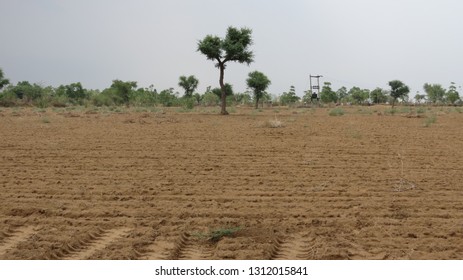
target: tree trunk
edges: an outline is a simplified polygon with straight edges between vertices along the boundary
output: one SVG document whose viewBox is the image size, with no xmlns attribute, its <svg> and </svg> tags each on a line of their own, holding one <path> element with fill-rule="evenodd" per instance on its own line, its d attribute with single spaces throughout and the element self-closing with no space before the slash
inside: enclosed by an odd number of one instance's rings
<svg viewBox="0 0 463 280">
<path fill-rule="evenodd" d="M 219 64 L 220 72 L 220 77 L 219 82 L 221 89 L 221 113 L 222 115 L 226 115 L 230 114 L 226 111 L 226 94 L 224 82 L 224 73 L 225 65 L 222 63 Z"/>
<path fill-rule="evenodd" d="M 256 98 L 255 109 L 258 109 L 258 105 L 259 99 L 256 95 Z"/>
</svg>

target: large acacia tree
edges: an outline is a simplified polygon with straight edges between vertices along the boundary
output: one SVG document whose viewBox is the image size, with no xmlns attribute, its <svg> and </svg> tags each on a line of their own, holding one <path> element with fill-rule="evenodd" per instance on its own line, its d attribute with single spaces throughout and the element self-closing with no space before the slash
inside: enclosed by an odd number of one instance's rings
<svg viewBox="0 0 463 280">
<path fill-rule="evenodd" d="M 255 99 L 255 107 L 257 110 L 258 106 L 258 103 L 260 98 L 262 98 L 267 88 L 271 83 L 271 82 L 266 75 L 261 72 L 257 71 L 255 71 L 248 74 L 248 79 L 246 80 L 247 84 L 248 87 L 253 90 L 254 95 Z"/>
<path fill-rule="evenodd" d="M 226 110 L 226 92 L 224 80 L 224 73 L 227 63 L 230 62 L 246 63 L 248 66 L 253 60 L 254 54 L 249 48 L 252 44 L 252 40 L 251 36 L 252 30 L 247 28 L 238 29 L 233 27 L 228 27 L 226 36 L 223 39 L 217 36 L 207 35 L 204 39 L 199 41 L 197 50 L 206 56 L 208 60 L 216 61 L 216 67 L 220 70 L 219 84 L 222 92 L 221 97 L 221 114 L 225 115 L 229 114 Z"/>
</svg>

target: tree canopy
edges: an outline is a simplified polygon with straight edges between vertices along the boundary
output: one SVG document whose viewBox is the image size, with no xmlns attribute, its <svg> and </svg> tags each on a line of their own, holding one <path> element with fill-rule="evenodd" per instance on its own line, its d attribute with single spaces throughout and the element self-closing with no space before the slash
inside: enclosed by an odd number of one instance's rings
<svg viewBox="0 0 463 280">
<path fill-rule="evenodd" d="M 439 84 L 433 84 L 425 83 L 423 87 L 426 93 L 428 100 L 433 103 L 442 102 L 444 101 L 445 93 L 446 95 L 446 90 Z"/>
<path fill-rule="evenodd" d="M 265 91 L 271 83 L 271 82 L 266 75 L 261 72 L 257 71 L 253 71 L 248 74 L 248 79 L 246 80 L 247 84 L 248 87 L 253 90 L 254 95 L 255 99 L 255 107 L 257 110 L 258 106 L 259 99 L 263 97 Z"/>
<path fill-rule="evenodd" d="M 320 98 L 322 102 L 326 103 L 330 103 L 333 102 L 333 103 L 337 102 L 338 98 L 338 97 L 335 91 L 332 90 L 330 82 L 324 82 L 324 85 L 320 94 Z"/>
<path fill-rule="evenodd" d="M 180 76 L 178 85 L 183 88 L 185 92 L 184 97 L 190 98 L 191 97 L 192 97 L 194 92 L 198 86 L 199 82 L 199 81 L 194 75 L 190 75 L 189 77 L 184 76 Z"/>
<path fill-rule="evenodd" d="M 410 91 L 409 87 L 399 80 L 393 80 L 389 82 L 389 86 L 391 87 L 390 95 L 392 99 L 392 107 L 394 108 L 395 103 L 398 98 L 403 98 L 406 96 L 408 96 L 408 94 Z"/>
</svg>

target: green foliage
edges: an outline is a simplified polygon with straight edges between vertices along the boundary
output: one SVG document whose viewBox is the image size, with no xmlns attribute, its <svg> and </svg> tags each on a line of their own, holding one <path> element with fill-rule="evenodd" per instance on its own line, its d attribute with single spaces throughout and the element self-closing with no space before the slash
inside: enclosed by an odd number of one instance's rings
<svg viewBox="0 0 463 280">
<path fill-rule="evenodd" d="M 83 99 L 86 98 L 86 92 L 83 88 L 80 82 L 76 82 L 78 83 L 73 83 L 69 85 L 66 86 L 66 96 L 71 100 L 78 101 Z"/>
<path fill-rule="evenodd" d="M 130 98 L 134 90 L 137 86 L 137 82 L 131 81 L 123 82 L 125 81 L 117 80 L 113 80 L 111 86 L 110 85 L 111 95 L 113 95 L 113 99 L 116 103 L 117 104 L 124 104 L 128 105 L 129 103 Z"/>
<path fill-rule="evenodd" d="M 404 98 L 409 95 L 408 94 L 410 91 L 409 87 L 402 82 L 398 80 L 393 80 L 389 82 L 389 86 L 391 87 L 390 95 L 392 99 L 392 107 L 394 107 L 395 103 L 398 98 Z"/>
<path fill-rule="evenodd" d="M 346 87 L 342 86 L 344 87 L 339 88 L 336 92 L 337 98 L 340 102 L 347 102 L 348 100 L 349 94 Z"/>
<path fill-rule="evenodd" d="M 236 104 L 242 104 L 242 105 L 246 104 L 250 104 L 252 100 L 252 99 L 251 95 L 247 92 L 243 93 L 238 93 L 234 94 L 234 100 Z"/>
<path fill-rule="evenodd" d="M 233 86 L 227 83 L 224 86 L 225 92 L 227 97 L 229 96 L 233 96 Z M 213 93 L 219 97 L 220 99 L 222 95 L 222 91 L 221 88 L 214 88 L 213 90 L 212 88 L 212 93 Z"/>
<path fill-rule="evenodd" d="M 304 90 L 304 94 L 302 98 L 302 102 L 305 104 L 307 104 L 311 103 L 312 99 L 311 96 L 312 98 L 312 92 L 309 90 L 305 91 Z"/>
<path fill-rule="evenodd" d="M 393 108 L 389 108 L 391 109 L 387 109 L 383 112 L 387 115 L 395 115 L 397 113 L 397 109 Z"/>
<path fill-rule="evenodd" d="M 158 102 L 164 106 L 167 107 L 175 106 L 178 102 L 178 99 L 176 95 L 173 90 L 173 88 L 169 88 L 160 92 L 158 98 Z"/>
<path fill-rule="evenodd" d="M 189 98 L 192 97 L 193 94 L 197 87 L 199 83 L 199 80 L 193 75 L 192 75 L 188 77 L 184 76 L 180 76 L 178 85 L 183 88 L 185 92 L 184 96 Z"/>
<path fill-rule="evenodd" d="M 271 82 L 266 75 L 261 72 L 257 71 L 253 71 L 248 74 L 248 79 L 246 80 L 247 84 L 248 87 L 253 90 L 255 101 L 255 108 L 257 109 L 258 107 L 258 103 L 260 98 L 262 98 L 265 93 L 265 91 L 271 83 Z"/>
<path fill-rule="evenodd" d="M 429 116 L 425 119 L 423 125 L 425 126 L 423 127 L 428 127 L 435 123 L 437 121 L 437 117 L 435 115 L 431 115 Z"/>
<path fill-rule="evenodd" d="M 456 89 L 455 83 L 453 81 L 450 86 L 448 91 L 446 93 L 445 98 L 449 105 L 455 105 L 458 100 L 459 102 L 460 98 L 459 93 Z"/>
<path fill-rule="evenodd" d="M 212 92 L 208 92 L 204 94 L 201 102 L 202 102 L 203 105 L 208 106 L 214 106 L 219 104 L 220 99 L 218 95 Z"/>
<path fill-rule="evenodd" d="M 421 94 L 416 94 L 414 98 L 415 98 L 416 102 L 419 104 L 423 101 L 425 100 L 426 96 L 427 95 Z"/>
<path fill-rule="evenodd" d="M 369 90 L 367 89 L 361 89 L 358 87 L 353 87 L 349 90 L 348 94 L 356 104 L 363 104 L 369 98 L 370 94 Z"/>
<path fill-rule="evenodd" d="M 331 88 L 331 83 L 329 82 L 325 82 L 321 92 L 320 93 L 320 98 L 323 103 L 335 103 L 338 101 L 338 97 L 336 93 Z"/>
<path fill-rule="evenodd" d="M 329 115 L 332 116 L 341 116 L 345 114 L 344 110 L 341 108 L 335 108 L 331 110 L 330 109 Z"/>
<path fill-rule="evenodd" d="M 387 99 L 386 91 L 380 88 L 376 88 L 370 92 L 370 97 L 371 101 L 375 104 L 379 104 L 384 103 L 388 100 Z"/>
<path fill-rule="evenodd" d="M 113 99 L 117 97 L 112 93 L 112 91 L 108 89 L 106 89 L 101 93 L 93 96 L 92 101 L 93 105 L 98 107 L 107 106 L 107 107 L 116 105 Z"/>
<path fill-rule="evenodd" d="M 300 96 L 299 98 L 296 94 L 295 87 L 293 86 L 291 86 L 289 92 L 285 92 L 280 96 L 279 100 L 281 105 L 290 105 L 295 103 L 300 100 Z"/>
<path fill-rule="evenodd" d="M 197 105 L 199 105 L 201 102 L 204 96 L 198 93 L 195 93 L 193 96 L 193 98 Z"/>
<path fill-rule="evenodd" d="M 41 97 L 43 92 L 43 88 L 40 85 L 36 84 L 31 84 L 27 81 L 22 81 L 17 83 L 17 85 L 11 88 L 11 91 L 15 94 L 18 99 L 22 99 L 24 102 L 28 103 L 33 101 Z"/>
<path fill-rule="evenodd" d="M 135 91 L 133 91 L 130 100 L 130 104 L 137 107 L 143 107 L 154 106 L 156 103 L 157 93 L 155 89 L 141 88 L 140 88 Z"/>
<path fill-rule="evenodd" d="M 428 100 L 433 103 L 440 103 L 444 102 L 444 98 L 446 93 L 446 90 L 439 84 L 431 84 L 425 83 L 423 87 L 427 95 Z"/>
<path fill-rule="evenodd" d="M 203 234 L 200 233 L 196 235 L 200 238 L 204 238 L 212 242 L 216 242 L 220 241 L 223 237 L 228 236 L 232 236 L 243 228 L 239 227 L 236 227 L 234 228 L 222 228 L 214 230 L 211 230 L 209 233 Z"/>
<path fill-rule="evenodd" d="M 2 69 L 0 67 L 0 90 L 2 90 L 2 88 L 9 84 L 9 80 L 5 78 L 4 79 L 4 74 Z"/>
<path fill-rule="evenodd" d="M 189 110 L 190 110 L 194 109 L 195 101 L 196 100 L 192 97 L 183 97 L 181 100 L 183 108 Z"/>
<path fill-rule="evenodd" d="M 18 100 L 15 93 L 9 90 L 7 90 L 1 94 L 0 95 L 0 106 L 5 107 L 12 107 L 18 105 Z"/>
<path fill-rule="evenodd" d="M 222 102 L 221 107 L 221 114 L 229 114 L 226 110 L 226 98 L 227 94 L 224 82 L 224 71 L 226 67 L 226 63 L 230 61 L 249 64 L 253 61 L 254 53 L 248 49 L 252 44 L 252 37 L 251 39 L 252 30 L 247 28 L 238 29 L 230 26 L 224 39 L 211 35 L 207 35 L 204 39 L 199 41 L 197 50 L 206 56 L 208 60 L 212 60 L 217 62 L 215 66 L 219 68 L 220 74 L 219 83 L 221 91 L 221 98 Z"/>
</svg>

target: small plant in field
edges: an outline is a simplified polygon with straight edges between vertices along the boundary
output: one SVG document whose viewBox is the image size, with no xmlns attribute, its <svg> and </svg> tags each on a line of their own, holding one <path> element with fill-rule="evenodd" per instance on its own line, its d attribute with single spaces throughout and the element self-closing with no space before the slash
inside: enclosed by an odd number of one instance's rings
<svg viewBox="0 0 463 280">
<path fill-rule="evenodd" d="M 405 180 L 404 173 L 404 161 L 403 156 L 399 153 L 397 154 L 400 160 L 401 167 L 400 170 L 400 177 L 399 182 L 395 185 L 394 190 L 394 191 L 401 192 L 405 191 L 416 190 L 416 189 L 421 190 L 421 188 L 417 187 L 413 182 L 406 179 Z"/>
<path fill-rule="evenodd" d="M 45 113 L 47 111 L 46 108 L 39 108 L 35 110 L 36 112 L 41 113 Z"/>
<path fill-rule="evenodd" d="M 265 123 L 264 121 L 263 127 L 274 128 L 284 127 L 283 126 L 283 125 L 282 121 L 278 120 L 275 115 L 275 118 L 267 121 Z"/>
<path fill-rule="evenodd" d="M 426 112 L 425 108 L 421 107 L 419 107 L 416 112 L 418 114 L 424 114 Z"/>
<path fill-rule="evenodd" d="M 335 108 L 331 110 L 330 109 L 329 114 L 331 116 L 341 116 L 345 114 L 344 110 L 341 108 Z"/>
<path fill-rule="evenodd" d="M 461 108 L 459 107 L 455 107 L 455 111 L 459 113 L 462 113 L 463 112 Z"/>
<path fill-rule="evenodd" d="M 400 109 L 400 113 L 405 113 L 406 114 L 411 113 L 411 109 L 408 107 L 401 107 Z"/>
<path fill-rule="evenodd" d="M 207 233 L 198 233 L 194 234 L 197 238 L 201 239 L 205 239 L 212 242 L 217 242 L 226 236 L 232 236 L 243 228 L 239 227 L 236 227 L 234 228 L 222 228 L 214 230 L 212 230 Z"/>
<path fill-rule="evenodd" d="M 358 113 L 364 115 L 371 115 L 373 112 L 372 111 L 368 109 L 361 108 L 357 110 Z"/>
<path fill-rule="evenodd" d="M 383 112 L 387 115 L 393 115 L 398 112 L 397 111 L 396 109 L 387 109 Z"/>
<path fill-rule="evenodd" d="M 45 118 L 42 118 L 41 122 L 44 123 L 50 123 L 50 121 L 47 117 L 43 117 Z"/>
<path fill-rule="evenodd" d="M 425 126 L 423 127 L 427 127 L 431 126 L 431 124 L 435 123 L 437 121 L 437 117 L 434 115 L 430 115 L 432 116 L 428 116 L 425 120 L 423 125 Z"/>
</svg>

